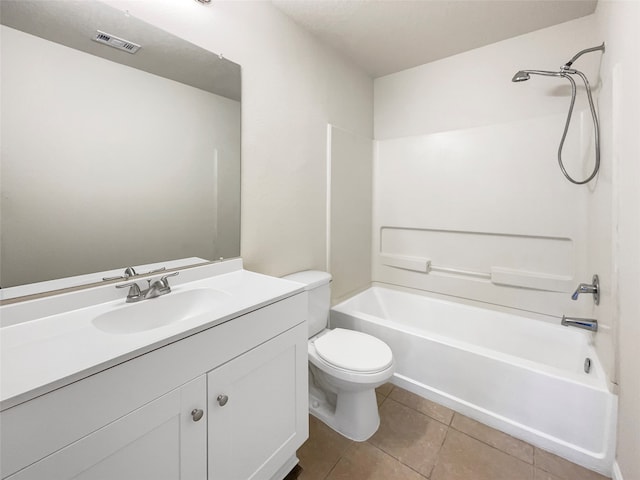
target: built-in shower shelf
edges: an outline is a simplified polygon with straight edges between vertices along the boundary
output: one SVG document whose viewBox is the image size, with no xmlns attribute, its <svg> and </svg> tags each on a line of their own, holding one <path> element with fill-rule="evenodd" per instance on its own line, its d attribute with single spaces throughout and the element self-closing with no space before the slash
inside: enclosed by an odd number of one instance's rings
<svg viewBox="0 0 640 480">
<path fill-rule="evenodd" d="M 383 264 L 392 267 L 427 273 L 431 270 L 431 260 L 425 258 L 399 255 L 380 254 L 380 258 Z"/>
<path fill-rule="evenodd" d="M 539 290 L 561 292 L 571 292 L 575 282 L 573 277 L 535 272 L 531 272 L 499 267 L 492 267 L 490 276 L 493 284 L 501 285 L 514 286 Z"/>
<path fill-rule="evenodd" d="M 428 274 L 432 272 L 439 272 L 489 280 L 492 284 L 546 291 L 561 292 L 570 292 L 574 282 L 573 277 L 569 276 L 537 272 L 533 272 L 502 267 L 491 267 L 489 272 L 467 270 L 445 266 L 433 265 L 430 259 L 422 257 L 388 254 L 380 254 L 379 257 L 382 264 L 390 267 Z"/>
</svg>

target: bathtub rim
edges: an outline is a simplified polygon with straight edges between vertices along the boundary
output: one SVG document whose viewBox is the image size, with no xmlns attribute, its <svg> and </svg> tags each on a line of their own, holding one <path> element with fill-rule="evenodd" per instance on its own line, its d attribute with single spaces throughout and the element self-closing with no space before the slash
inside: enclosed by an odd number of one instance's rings
<svg viewBox="0 0 640 480">
<path fill-rule="evenodd" d="M 552 324 L 559 324 L 561 320 L 561 314 L 559 316 L 537 312 L 530 310 L 516 308 L 494 303 L 471 299 L 464 297 L 436 292 L 427 290 L 423 290 L 385 282 L 373 281 L 369 287 L 360 290 L 347 297 L 342 298 L 340 303 L 343 303 L 368 289 L 378 287 L 407 293 L 429 298 L 462 304 L 468 306 L 514 315 L 530 319 L 538 320 Z M 582 332 L 593 336 L 595 334 L 586 331 Z"/>
</svg>

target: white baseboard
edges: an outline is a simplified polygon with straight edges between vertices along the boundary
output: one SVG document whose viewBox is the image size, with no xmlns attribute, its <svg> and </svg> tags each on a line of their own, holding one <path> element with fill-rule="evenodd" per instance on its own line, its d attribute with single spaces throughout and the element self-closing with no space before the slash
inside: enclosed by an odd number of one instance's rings
<svg viewBox="0 0 640 480">
<path fill-rule="evenodd" d="M 619 466 L 616 460 L 613 464 L 612 475 L 612 480 L 624 480 Z"/>
</svg>

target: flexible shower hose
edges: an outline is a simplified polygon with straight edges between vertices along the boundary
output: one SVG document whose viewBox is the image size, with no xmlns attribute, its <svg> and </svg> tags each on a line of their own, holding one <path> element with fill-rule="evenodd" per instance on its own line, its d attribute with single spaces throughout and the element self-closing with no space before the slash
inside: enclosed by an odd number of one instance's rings
<svg viewBox="0 0 640 480">
<path fill-rule="evenodd" d="M 572 89 L 572 95 L 565 126 L 560 143 L 558 151 L 558 163 L 563 174 L 571 183 L 579 185 L 585 184 L 592 180 L 599 171 L 600 161 L 599 123 L 597 117 L 589 83 L 585 75 L 579 71 L 571 69 L 561 75 L 570 81 Z M 593 171 L 585 180 L 579 181 L 572 178 L 567 171 L 563 163 L 562 156 L 562 150 L 568 131 L 575 102 L 577 88 L 574 80 L 569 73 L 575 73 L 581 77 L 585 85 L 591 113 L 594 125 L 595 149 L 595 163 Z"/>
</svg>

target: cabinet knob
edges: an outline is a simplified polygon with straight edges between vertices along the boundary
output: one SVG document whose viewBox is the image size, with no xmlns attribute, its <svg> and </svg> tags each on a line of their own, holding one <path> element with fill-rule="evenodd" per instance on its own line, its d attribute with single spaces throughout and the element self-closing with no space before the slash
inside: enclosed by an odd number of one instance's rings
<svg viewBox="0 0 640 480">
<path fill-rule="evenodd" d="M 227 404 L 228 400 L 228 396 L 222 394 L 217 397 L 218 404 L 221 406 L 225 406 Z"/>
<path fill-rule="evenodd" d="M 198 421 L 202 418 L 204 413 L 202 409 L 193 409 L 191 413 L 193 420 L 193 421 L 197 422 Z"/>
</svg>

